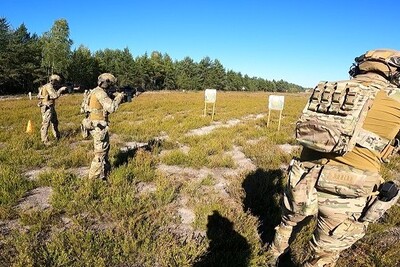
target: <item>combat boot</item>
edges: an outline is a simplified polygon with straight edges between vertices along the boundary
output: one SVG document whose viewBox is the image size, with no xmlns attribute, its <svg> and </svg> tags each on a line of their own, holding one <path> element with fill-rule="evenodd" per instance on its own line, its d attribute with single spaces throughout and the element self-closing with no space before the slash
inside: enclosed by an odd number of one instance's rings
<svg viewBox="0 0 400 267">
<path fill-rule="evenodd" d="M 268 247 L 267 252 L 270 256 L 268 260 L 267 261 L 267 267 L 277 267 L 279 263 L 279 257 L 283 254 L 272 244 L 271 243 Z"/>
</svg>

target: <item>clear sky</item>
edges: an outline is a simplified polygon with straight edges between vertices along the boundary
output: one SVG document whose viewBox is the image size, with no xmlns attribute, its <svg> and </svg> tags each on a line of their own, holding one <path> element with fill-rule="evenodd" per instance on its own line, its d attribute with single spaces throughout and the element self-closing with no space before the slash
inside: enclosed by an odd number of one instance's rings
<svg viewBox="0 0 400 267">
<path fill-rule="evenodd" d="M 174 60 L 181 60 L 187 56 L 198 62 L 206 56 L 220 61 L 226 69 L 270 80 L 284 80 L 307 87 L 313 87 L 321 80 L 339 80 L 348 78 L 348 71 L 355 58 L 370 49 L 383 48 L 400 49 L 400 0 L 282 0 L 278 1 L 260 0 L 132 0 L 79 0 L 60 1 L 40 0 L 0 0 L 0 17 L 5 17 L 14 29 L 24 23 L 30 33 L 42 34 L 51 29 L 55 20 L 66 19 L 70 28 L 70 38 L 74 41 L 73 49 L 83 44 L 93 52 L 107 48 L 114 49 L 128 48 L 134 57 L 155 51 L 166 53 Z"/>
</svg>

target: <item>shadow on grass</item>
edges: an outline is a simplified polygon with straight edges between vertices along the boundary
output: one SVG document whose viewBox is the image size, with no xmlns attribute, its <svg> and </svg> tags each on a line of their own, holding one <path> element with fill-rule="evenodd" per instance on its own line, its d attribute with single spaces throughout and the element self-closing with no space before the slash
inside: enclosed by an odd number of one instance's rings
<svg viewBox="0 0 400 267">
<path fill-rule="evenodd" d="M 261 169 L 258 169 L 246 177 L 242 184 L 242 186 L 246 194 L 244 201 L 244 211 L 249 211 L 255 216 L 259 218 L 260 222 L 258 229 L 263 244 L 272 242 L 274 234 L 274 228 L 280 223 L 281 211 L 279 204 L 279 200 L 283 193 L 283 184 L 282 186 L 283 173 L 281 169 L 265 171 Z"/>
<path fill-rule="evenodd" d="M 125 147 L 119 150 L 119 152 L 114 155 L 113 164 L 112 162 L 113 167 L 118 167 L 126 163 L 127 163 L 130 158 L 134 158 L 137 152 L 141 149 L 146 151 L 150 151 L 150 152 L 157 148 L 158 148 L 162 145 L 162 141 L 154 139 L 153 139 L 149 141 L 149 142 L 145 144 L 132 147 Z"/>
<path fill-rule="evenodd" d="M 244 201 L 244 209 L 259 218 L 260 224 L 258 228 L 259 234 L 263 243 L 266 245 L 272 242 L 275 234 L 275 227 L 280 223 L 281 217 L 281 212 L 280 201 L 283 195 L 283 184 L 284 174 L 281 169 L 265 171 L 261 169 L 257 169 L 255 172 L 247 176 L 243 182 L 242 185 L 246 193 Z M 290 249 L 280 257 L 278 267 L 295 267 L 300 265 L 295 263 L 295 257 Z M 296 226 L 290 239 L 290 243 L 294 240 L 302 228 L 309 223 L 313 216 L 308 217 Z"/>
<path fill-rule="evenodd" d="M 207 236 L 210 240 L 209 247 L 207 253 L 196 262 L 193 266 L 196 267 L 206 267 L 213 266 L 224 267 L 222 266 L 230 267 L 234 266 L 241 267 L 249 266 L 249 258 L 251 253 L 250 246 L 245 238 L 237 232 L 233 230 L 233 223 L 226 218 L 220 215 L 218 211 L 213 211 L 213 214 L 208 216 L 207 231 Z"/>
<path fill-rule="evenodd" d="M 69 128 L 71 129 L 66 129 L 60 130 L 60 138 L 65 139 L 67 139 L 72 138 L 72 139 L 80 137 L 81 132 L 80 128 Z"/>
</svg>

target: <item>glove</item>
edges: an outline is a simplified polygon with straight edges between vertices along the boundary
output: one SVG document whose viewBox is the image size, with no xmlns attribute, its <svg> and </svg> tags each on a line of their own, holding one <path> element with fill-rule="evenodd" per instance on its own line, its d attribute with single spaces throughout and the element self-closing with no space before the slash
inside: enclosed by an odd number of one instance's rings
<svg viewBox="0 0 400 267">
<path fill-rule="evenodd" d="M 125 96 L 125 93 L 123 92 L 118 92 L 116 95 L 115 100 L 119 103 L 122 101 Z"/>
</svg>

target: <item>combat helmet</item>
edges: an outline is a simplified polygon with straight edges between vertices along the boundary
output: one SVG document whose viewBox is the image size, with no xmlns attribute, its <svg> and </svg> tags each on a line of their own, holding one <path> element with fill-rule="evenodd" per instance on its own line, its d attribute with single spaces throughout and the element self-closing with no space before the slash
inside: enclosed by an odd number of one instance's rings
<svg viewBox="0 0 400 267">
<path fill-rule="evenodd" d="M 104 73 L 98 76 L 98 86 L 102 87 L 103 88 L 107 88 L 116 84 L 117 80 L 114 75 L 113 75 L 110 73 Z"/>
<path fill-rule="evenodd" d="M 49 78 L 50 83 L 53 84 L 59 83 L 61 82 L 61 78 L 60 76 L 56 74 L 52 74 Z"/>
<path fill-rule="evenodd" d="M 395 50 L 391 49 L 378 49 L 376 50 L 371 50 L 360 56 L 355 58 L 355 62 L 352 66 L 349 72 L 350 76 L 354 77 L 359 74 L 363 74 L 371 72 L 379 74 L 386 78 L 390 82 L 396 85 L 396 86 L 400 86 L 400 51 Z"/>
</svg>

